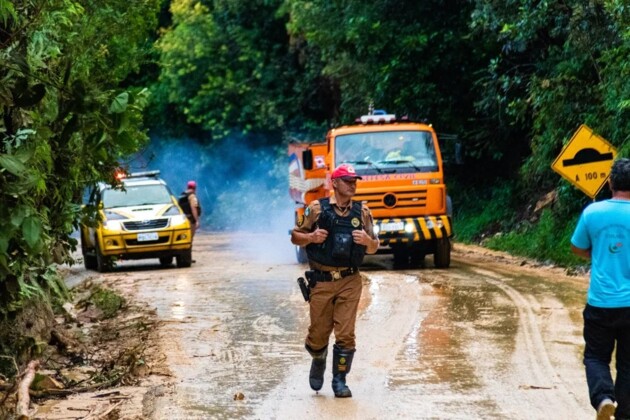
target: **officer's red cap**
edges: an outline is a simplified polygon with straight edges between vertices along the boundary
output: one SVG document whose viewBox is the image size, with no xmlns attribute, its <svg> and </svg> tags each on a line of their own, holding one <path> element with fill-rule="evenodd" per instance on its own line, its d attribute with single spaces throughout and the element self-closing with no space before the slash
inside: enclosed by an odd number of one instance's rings
<svg viewBox="0 0 630 420">
<path fill-rule="evenodd" d="M 340 178 L 345 177 L 349 177 L 353 178 L 362 179 L 363 178 L 357 175 L 353 166 L 346 164 L 342 164 L 337 167 L 333 172 L 331 176 L 332 179 Z"/>
<path fill-rule="evenodd" d="M 195 181 L 191 180 L 192 181 L 188 181 L 187 186 L 187 188 L 190 188 L 195 189 L 197 185 Z"/>
</svg>

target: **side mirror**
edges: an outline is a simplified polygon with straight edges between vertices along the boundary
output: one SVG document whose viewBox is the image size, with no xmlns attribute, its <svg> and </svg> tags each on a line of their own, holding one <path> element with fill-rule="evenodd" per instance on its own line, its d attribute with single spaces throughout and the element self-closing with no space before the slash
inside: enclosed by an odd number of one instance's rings
<svg viewBox="0 0 630 420">
<path fill-rule="evenodd" d="M 302 163 L 303 167 L 305 170 L 309 170 L 313 169 L 313 155 L 312 150 L 308 149 L 302 152 Z"/>
</svg>

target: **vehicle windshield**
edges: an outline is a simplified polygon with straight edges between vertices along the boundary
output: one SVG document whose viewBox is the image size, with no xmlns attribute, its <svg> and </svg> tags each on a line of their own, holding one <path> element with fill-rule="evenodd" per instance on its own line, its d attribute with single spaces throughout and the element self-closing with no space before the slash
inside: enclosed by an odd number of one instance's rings
<svg viewBox="0 0 630 420">
<path fill-rule="evenodd" d="M 164 185 L 159 184 L 155 185 L 125 185 L 125 191 L 118 189 L 107 189 L 103 191 L 102 200 L 104 208 L 124 207 L 161 204 L 167 204 L 172 202 L 169 190 Z"/>
<path fill-rule="evenodd" d="M 385 131 L 344 135 L 336 137 L 335 150 L 335 166 L 344 163 L 354 164 L 356 172 L 362 174 L 412 172 L 429 172 L 438 170 L 436 154 L 431 132 L 425 131 Z"/>
</svg>

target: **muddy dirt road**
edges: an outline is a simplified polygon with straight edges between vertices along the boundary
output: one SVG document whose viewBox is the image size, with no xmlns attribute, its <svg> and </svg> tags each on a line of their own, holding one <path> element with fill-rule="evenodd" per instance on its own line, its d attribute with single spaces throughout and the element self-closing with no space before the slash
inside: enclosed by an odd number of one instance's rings
<svg viewBox="0 0 630 420">
<path fill-rule="evenodd" d="M 407 418 L 412 419 L 591 419 L 594 411 L 589 407 L 582 363 L 581 313 L 587 284 L 585 277 L 568 277 L 559 269 L 537 267 L 518 259 L 474 247 L 456 246 L 450 270 L 435 270 L 429 256 L 423 269 L 391 270 L 391 255 L 370 256 L 364 269 L 364 290 L 357 325 L 357 351 L 348 383 L 354 395 L 352 399 L 335 399 L 330 386 L 330 360 L 323 390 L 317 395 L 308 386 L 309 357 L 302 347 L 309 312 L 295 281 L 306 268 L 296 263 L 288 238 L 257 234 L 200 234 L 195 238 L 194 263 L 190 269 L 160 268 L 156 260 L 125 262 L 99 279 L 155 307 L 162 322 L 158 335 L 174 378 L 159 392 L 155 393 L 144 413 L 155 419 L 252 418 L 257 419 L 316 419 L 320 418 L 377 419 Z"/>
</svg>

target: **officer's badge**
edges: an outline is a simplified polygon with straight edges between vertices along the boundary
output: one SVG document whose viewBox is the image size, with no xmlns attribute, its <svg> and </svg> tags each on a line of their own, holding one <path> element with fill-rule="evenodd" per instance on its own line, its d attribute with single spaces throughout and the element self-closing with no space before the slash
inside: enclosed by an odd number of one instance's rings
<svg viewBox="0 0 630 420">
<path fill-rule="evenodd" d="M 359 219 L 355 217 L 356 218 L 352 218 L 351 222 L 352 226 L 356 228 L 359 227 L 360 223 Z"/>
<path fill-rule="evenodd" d="M 297 226 L 300 227 L 303 225 L 304 221 L 304 215 L 299 215 L 301 216 L 298 216 L 297 222 Z"/>
</svg>

